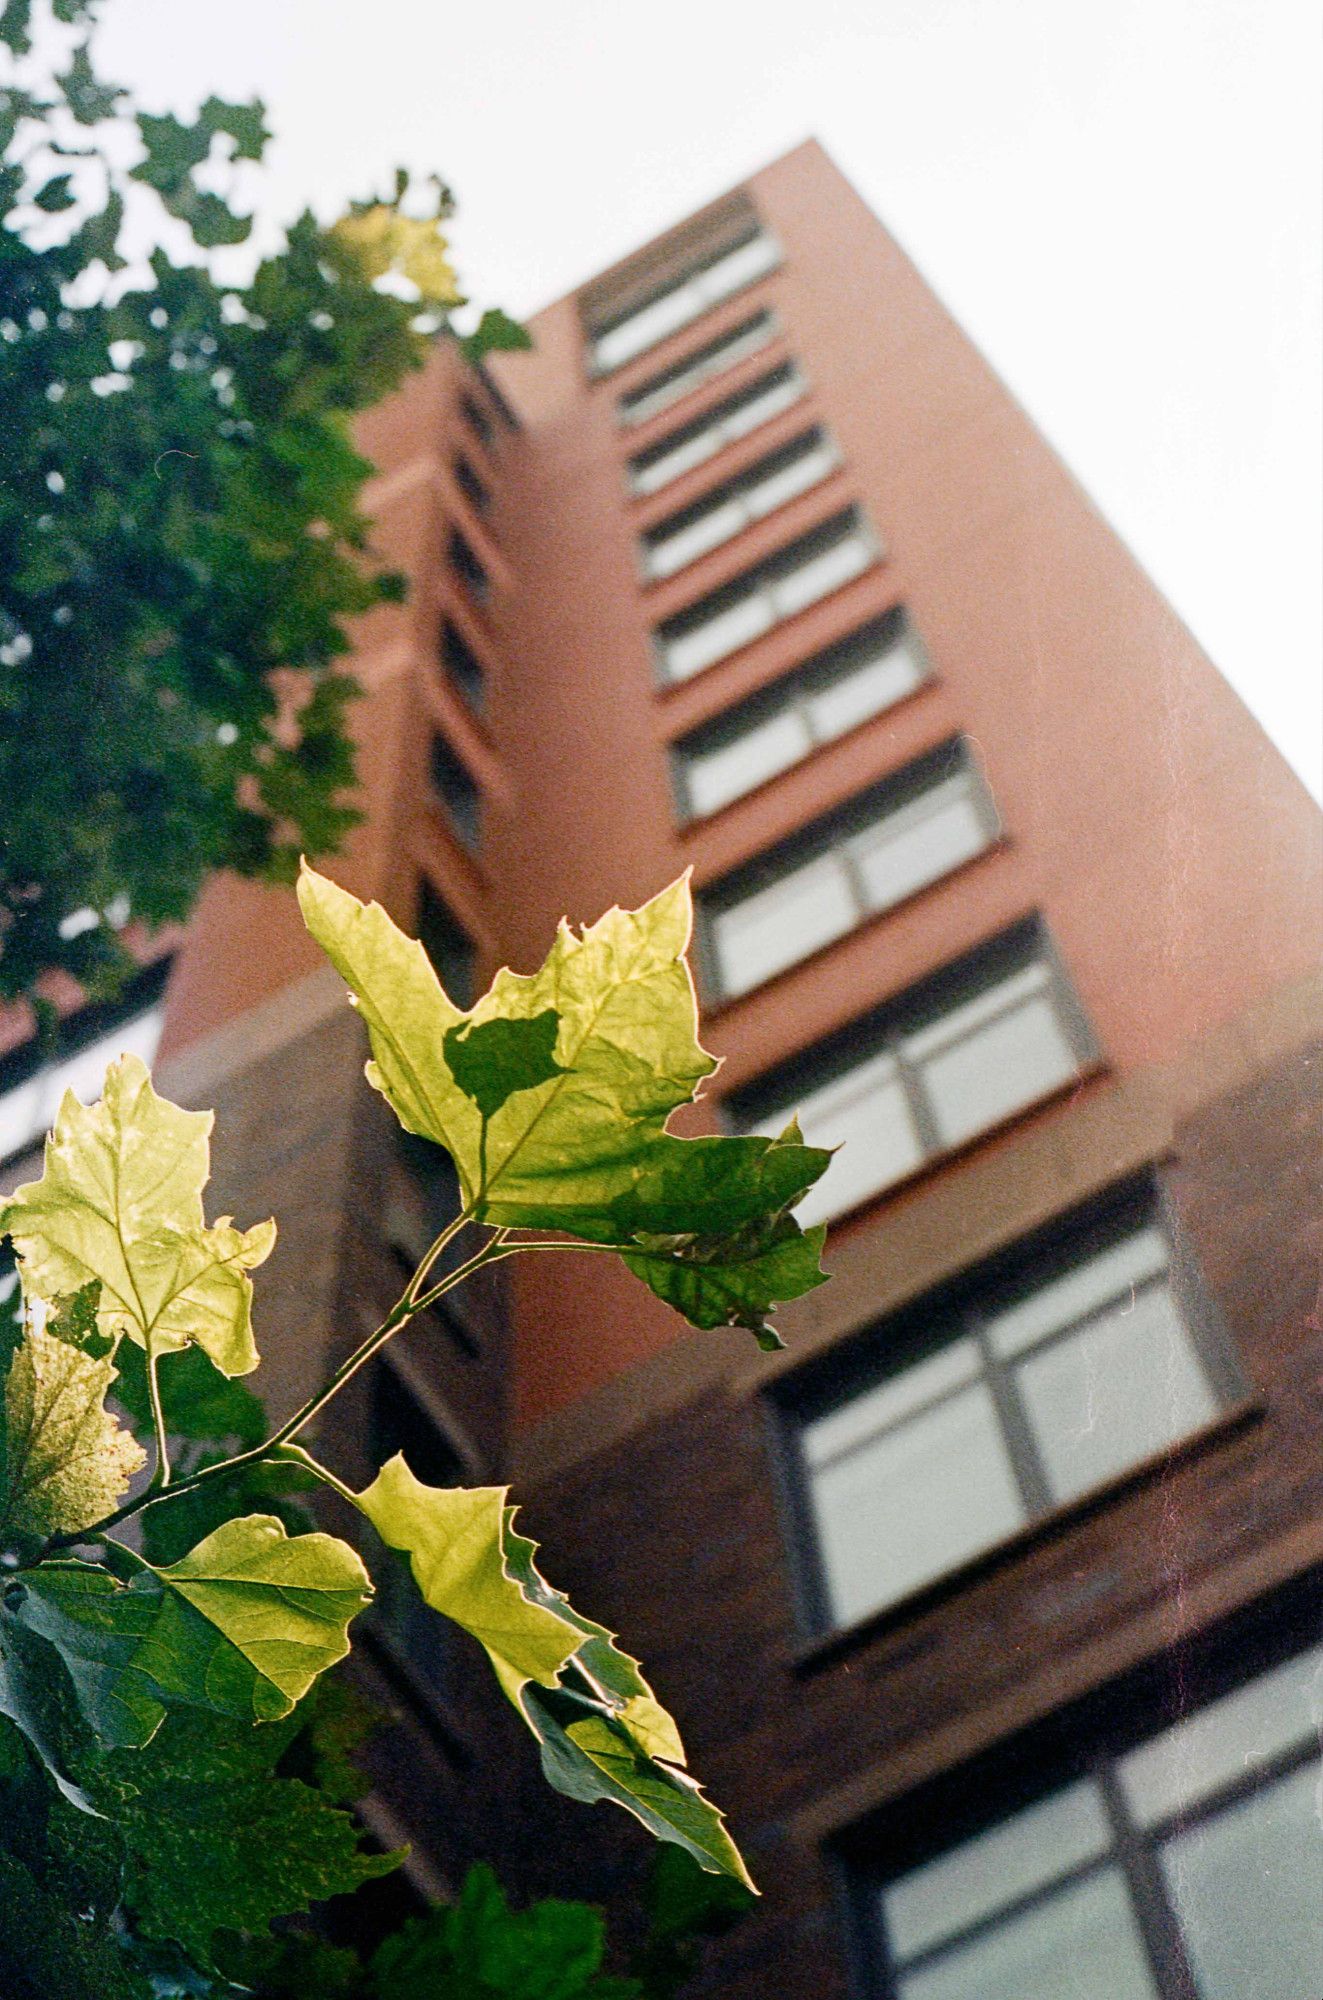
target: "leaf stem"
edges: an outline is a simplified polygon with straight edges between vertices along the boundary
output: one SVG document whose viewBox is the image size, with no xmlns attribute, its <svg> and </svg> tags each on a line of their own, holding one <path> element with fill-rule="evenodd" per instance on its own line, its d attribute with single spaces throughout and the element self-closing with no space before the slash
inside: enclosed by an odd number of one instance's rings
<svg viewBox="0 0 1323 2000">
<path fill-rule="evenodd" d="M 154 1329 L 148 1328 L 145 1334 L 146 1377 L 155 1443 L 156 1462 L 147 1491 L 158 1494 L 168 1488 L 171 1478 L 167 1432 L 158 1378 L 159 1351 L 154 1336 Z"/>
<path fill-rule="evenodd" d="M 465 1209 L 445 1226 L 429 1247 L 414 1273 L 403 1297 L 411 1303 L 416 1300 L 437 1258 L 448 1245 L 473 1218 L 472 1209 Z"/>
<path fill-rule="evenodd" d="M 60 1550 L 97 1538 L 147 1508 L 263 1461 L 287 1446 L 402 1326 L 480 1268 L 509 1253 L 504 1231 L 499 1231 L 476 1253 L 420 1297 L 410 1298 L 415 1278 L 384 1320 L 305 1403 L 262 1444 L 175 1481 L 167 1490 L 154 1484 L 91 1526 L 51 1537 L 34 1560 L 39 1561 Z M 458 1219 L 458 1227 L 472 1218 L 467 1214 Z M 457 1233 L 456 1223 L 442 1237 Z"/>
</svg>

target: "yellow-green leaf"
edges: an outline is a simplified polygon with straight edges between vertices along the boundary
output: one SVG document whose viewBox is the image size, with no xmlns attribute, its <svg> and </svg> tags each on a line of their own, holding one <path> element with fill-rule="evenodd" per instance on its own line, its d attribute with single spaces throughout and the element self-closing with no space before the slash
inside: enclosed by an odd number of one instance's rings
<svg viewBox="0 0 1323 2000">
<path fill-rule="evenodd" d="M 503 969 L 475 1008 L 464 1014 L 446 997 L 419 944 L 405 937 L 384 913 L 305 868 L 298 889 L 306 923 L 348 984 L 368 1027 L 374 1056 L 367 1073 L 408 1129 L 445 1147 L 454 1158 L 465 1203 L 479 1220 L 501 1227 L 557 1230 L 627 1252 L 631 1270 L 700 1326 L 742 1324 L 764 1335 L 771 1306 L 820 1282 L 816 1239 L 808 1245 L 789 1211 L 827 1166 L 828 1153 L 804 1145 L 799 1134 L 683 1139 L 666 1131 L 669 1114 L 689 1100 L 716 1065 L 698 1042 L 695 995 L 685 956 L 692 922 L 688 883 L 681 879 L 636 912 L 613 909 L 579 936 L 563 924 L 542 970 L 528 978 Z"/>
<path fill-rule="evenodd" d="M 0 1533 L 47 1535 L 85 1528 L 114 1509 L 145 1457 L 134 1438 L 103 1406 L 116 1372 L 108 1359 L 95 1359 L 59 1337 L 30 1329 L 16 1348 L 4 1387 L 3 1481 L 0 1485 Z"/>
<path fill-rule="evenodd" d="M 517 1705 L 520 1688 L 530 1679 L 551 1687 L 580 1642 L 578 1632 L 558 1612 L 531 1600 L 508 1569 L 502 1540 L 508 1488 L 431 1488 L 418 1481 L 398 1453 L 355 1500 L 387 1545 L 408 1554 L 414 1578 L 427 1604 L 470 1632 L 485 1647 L 504 1690 Z"/>
<path fill-rule="evenodd" d="M 65 1296 L 95 1280 L 102 1286 L 97 1322 L 112 1337 L 127 1336 L 162 1353 L 196 1343 L 227 1376 L 245 1374 L 258 1364 L 251 1323 L 251 1283 L 246 1274 L 269 1255 L 276 1234 L 273 1221 L 239 1232 L 223 1217 L 213 1229 L 205 1226 L 201 1194 L 209 1174 L 210 1113 L 188 1113 L 156 1094 L 144 1063 L 127 1054 L 108 1067 L 102 1101 L 88 1108 L 67 1092 L 47 1145 L 42 1179 L 20 1187 L 0 1212 L 0 1229 L 11 1234 L 20 1259 L 25 1295 L 47 1299 Z"/>
</svg>

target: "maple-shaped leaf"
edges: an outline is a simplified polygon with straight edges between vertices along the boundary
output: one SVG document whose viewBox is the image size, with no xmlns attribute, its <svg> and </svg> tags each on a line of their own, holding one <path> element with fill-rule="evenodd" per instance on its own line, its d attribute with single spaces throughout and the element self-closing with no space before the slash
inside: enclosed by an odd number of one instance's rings
<svg viewBox="0 0 1323 2000">
<path fill-rule="evenodd" d="M 804 1239 L 789 1211 L 829 1164 L 829 1152 L 805 1146 L 794 1128 L 782 1135 L 684 1139 L 666 1131 L 667 1119 L 717 1066 L 698 1042 L 696 1000 L 685 956 L 693 923 L 688 883 L 683 878 L 637 911 L 612 910 L 580 935 L 563 924 L 543 969 L 527 978 L 503 969 L 475 1008 L 463 1012 L 446 996 L 420 944 L 407 938 L 377 904 L 367 905 L 305 867 L 298 886 L 305 922 L 345 980 L 368 1027 L 373 1055 L 367 1074 L 407 1129 L 447 1148 L 455 1161 L 464 1202 L 478 1220 L 500 1227 L 556 1230 L 626 1252 L 634 1273 L 700 1325 L 745 1324 L 764 1331 L 770 1306 L 816 1285 L 818 1237 Z M 489 1035 L 494 1059 L 479 1066 L 475 1053 Z"/>
<path fill-rule="evenodd" d="M 469 1630 L 485 1647 L 503 1690 L 539 1740 L 545 1774 L 555 1787 L 580 1800 L 608 1800 L 626 1808 L 659 1838 L 681 1843 L 703 1868 L 749 1881 L 719 1813 L 684 1769 L 685 1753 L 677 1728 L 642 1676 L 638 1663 L 620 1649 L 608 1629 L 580 1615 L 536 1569 L 534 1543 L 515 1532 L 506 1488 L 431 1488 L 418 1481 L 398 1454 L 355 1500 L 389 1546 L 408 1553 L 415 1580 L 428 1606 Z"/>
<path fill-rule="evenodd" d="M 226 1217 L 206 1228 L 201 1194 L 209 1174 L 210 1113 L 188 1113 L 156 1094 L 142 1060 L 127 1054 L 108 1066 L 102 1101 L 88 1108 L 67 1092 L 46 1146 L 43 1178 L 19 1187 L 0 1210 L 0 1231 L 9 1232 L 18 1253 L 25 1295 L 45 1299 L 64 1297 L 97 1280 L 102 1288 L 97 1320 L 105 1333 L 165 1352 L 196 1343 L 226 1376 L 244 1375 L 258 1364 L 251 1323 L 252 1284 L 246 1274 L 268 1256 L 276 1235 L 273 1221 L 239 1232 Z"/>
<path fill-rule="evenodd" d="M 92 1356 L 54 1332 L 30 1329 L 15 1349 L 4 1383 L 3 1448 L 0 1452 L 0 1540 L 10 1534 L 43 1536 L 87 1527 L 113 1510 L 146 1457 L 134 1438 L 103 1405 L 116 1373 L 110 1361 Z"/>
<path fill-rule="evenodd" d="M 348 1624 L 371 1597 L 371 1583 L 358 1556 L 348 1545 L 322 1532 L 289 1536 L 274 1516 L 252 1515 L 225 1522 L 179 1562 L 157 1569 L 122 1547 L 113 1547 L 112 1556 L 123 1575 L 79 1561 L 48 1561 L 25 1573 L 5 1604 L 11 1618 L 54 1648 L 71 1680 L 85 1721 L 103 1746 L 137 1747 L 151 1739 L 167 1708 L 200 1708 L 254 1723 L 283 1718 L 319 1674 L 349 1652 Z"/>
<path fill-rule="evenodd" d="M 440 218 L 418 218 L 405 214 L 391 204 L 380 203 L 350 212 L 335 223 L 330 232 L 331 238 L 350 252 L 367 278 L 374 280 L 390 275 L 402 278 L 416 287 L 422 301 L 448 308 L 462 303 L 457 277 L 450 261 L 448 241 L 440 226 Z"/>
</svg>

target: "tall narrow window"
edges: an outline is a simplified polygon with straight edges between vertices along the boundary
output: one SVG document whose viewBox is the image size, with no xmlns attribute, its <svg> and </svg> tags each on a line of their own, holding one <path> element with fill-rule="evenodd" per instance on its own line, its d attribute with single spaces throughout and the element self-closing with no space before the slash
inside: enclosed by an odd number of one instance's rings
<svg viewBox="0 0 1323 2000">
<path fill-rule="evenodd" d="M 728 998 L 742 994 L 934 882 L 985 849 L 998 835 L 998 821 L 987 787 L 961 741 L 946 744 L 830 814 L 798 830 L 793 837 L 699 895 L 704 966 L 715 992 Z"/>
<path fill-rule="evenodd" d="M 460 1008 L 469 1008 L 475 1000 L 476 948 L 471 938 L 429 881 L 424 880 L 421 887 L 417 927 L 417 936 L 449 997 Z"/>
<path fill-rule="evenodd" d="M 638 426 L 678 403 L 708 380 L 714 379 L 766 347 L 780 331 L 773 313 L 764 310 L 741 322 L 718 337 L 691 352 L 669 368 L 657 373 L 618 399 L 618 417 L 622 426 Z"/>
<path fill-rule="evenodd" d="M 877 539 L 857 508 L 849 508 L 821 523 L 741 575 L 658 626 L 655 637 L 662 673 L 671 682 L 689 679 L 857 577 L 878 560 L 881 552 Z"/>
<path fill-rule="evenodd" d="M 841 1149 L 797 1213 L 805 1223 L 830 1219 L 881 1192 L 923 1164 L 1032 1105 L 1074 1078 L 1094 1055 L 1094 1045 L 1081 1011 L 1038 923 L 1029 921 L 987 944 L 726 1102 L 735 1128 L 775 1134 L 796 1114 L 808 1142 Z"/>
<path fill-rule="evenodd" d="M 442 625 L 440 640 L 440 659 L 447 677 L 474 713 L 482 713 L 485 701 L 485 672 L 482 663 L 456 626 L 448 619 Z"/>
<path fill-rule="evenodd" d="M 467 767 L 444 736 L 436 732 L 431 743 L 430 770 L 433 791 L 442 804 L 455 831 L 466 846 L 474 850 L 479 844 L 481 820 L 481 791 Z"/>
<path fill-rule="evenodd" d="M 489 603 L 491 588 L 488 573 L 465 537 L 458 529 L 452 529 L 448 545 L 448 559 L 451 570 L 461 581 L 472 598 L 481 605 Z"/>
<path fill-rule="evenodd" d="M 898 608 L 872 621 L 675 744 L 672 755 L 677 793 L 684 814 L 696 818 L 716 811 L 806 758 L 819 746 L 832 741 L 894 705 L 926 680 L 930 670 L 921 642 L 903 610 Z"/>
<path fill-rule="evenodd" d="M 632 491 L 643 496 L 660 490 L 685 473 L 706 462 L 727 445 L 751 433 L 802 398 L 807 385 L 794 363 L 786 363 L 707 411 L 701 417 L 673 431 L 628 462 L 628 475 Z"/>
<path fill-rule="evenodd" d="M 670 576 L 826 478 L 839 465 L 839 451 L 820 426 L 812 428 L 649 529 L 640 537 L 644 572 L 653 579 Z"/>
<path fill-rule="evenodd" d="M 832 1358 L 831 1371 L 799 1388 L 790 1419 L 808 1533 L 808 1591 L 814 1623 L 827 1629 L 856 1622 L 970 1560 L 1054 1508 L 1097 1488 L 1212 1420 L 1237 1389 L 1236 1377 L 1192 1273 L 1178 1264 L 1152 1192 L 1144 1187 L 1082 1212 L 946 1291 L 891 1317 Z"/>
<path fill-rule="evenodd" d="M 595 335 L 592 350 L 594 366 L 598 373 L 610 373 L 688 325 L 717 304 L 765 276 L 781 262 L 779 247 L 771 237 L 759 230 L 734 247 L 726 249 L 678 281 L 669 284 L 641 306 L 637 306 Z"/>
<path fill-rule="evenodd" d="M 882 2000 L 1106 2000 L 1303 2000 L 1317 1991 L 1323 1956 L 1323 1840 L 1317 1809 L 1318 1701 L 1323 1679 L 1323 1650 L 1314 1647 L 1256 1674 L 1212 1696 L 1182 1719 L 1137 1741 L 1123 1701 L 1050 1789 L 983 1825 L 864 1894 L 877 1920 L 880 1962 L 869 1988 Z M 1189 1701 L 1189 1667 L 1179 1669 L 1179 1698 Z"/>
<path fill-rule="evenodd" d="M 484 446 L 490 446 L 494 436 L 495 427 L 491 418 L 473 397 L 466 393 L 460 396 L 460 410 L 473 433 Z"/>
<path fill-rule="evenodd" d="M 479 513 L 485 514 L 491 506 L 491 492 L 466 456 L 459 452 L 453 460 L 453 470 L 456 483 L 469 501 Z"/>
</svg>

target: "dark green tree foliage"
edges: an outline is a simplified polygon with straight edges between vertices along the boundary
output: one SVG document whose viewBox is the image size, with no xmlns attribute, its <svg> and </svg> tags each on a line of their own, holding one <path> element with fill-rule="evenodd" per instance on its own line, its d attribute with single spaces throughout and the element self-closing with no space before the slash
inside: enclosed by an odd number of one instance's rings
<svg viewBox="0 0 1323 2000">
<path fill-rule="evenodd" d="M 118 930 L 128 916 L 151 927 L 186 916 L 207 872 L 222 865 L 265 879 L 290 879 L 300 851 L 331 853 L 353 821 L 345 620 L 400 592 L 403 580 L 373 565 L 359 496 L 371 468 L 352 445 L 350 419 L 399 384 L 459 300 L 440 231 L 450 199 L 438 186 L 426 218 L 404 214 L 408 182 L 329 229 L 305 213 L 242 283 L 222 282 L 213 252 L 245 243 L 253 226 L 239 195 L 267 141 L 262 107 L 208 99 L 191 122 L 133 111 L 123 92 L 98 80 L 82 33 L 91 31 L 92 0 L 7 1 L 0 28 L 0 624 L 0 998 L 26 993 L 43 969 L 62 966 L 96 990 L 124 973 Z M 182 262 L 158 247 L 147 270 L 125 266 L 125 214 L 140 244 L 154 209 L 169 242 L 187 244 Z M 485 316 L 470 351 L 526 338 L 499 312 Z M 387 271 L 415 281 L 397 292 L 380 286 Z"/>
</svg>

